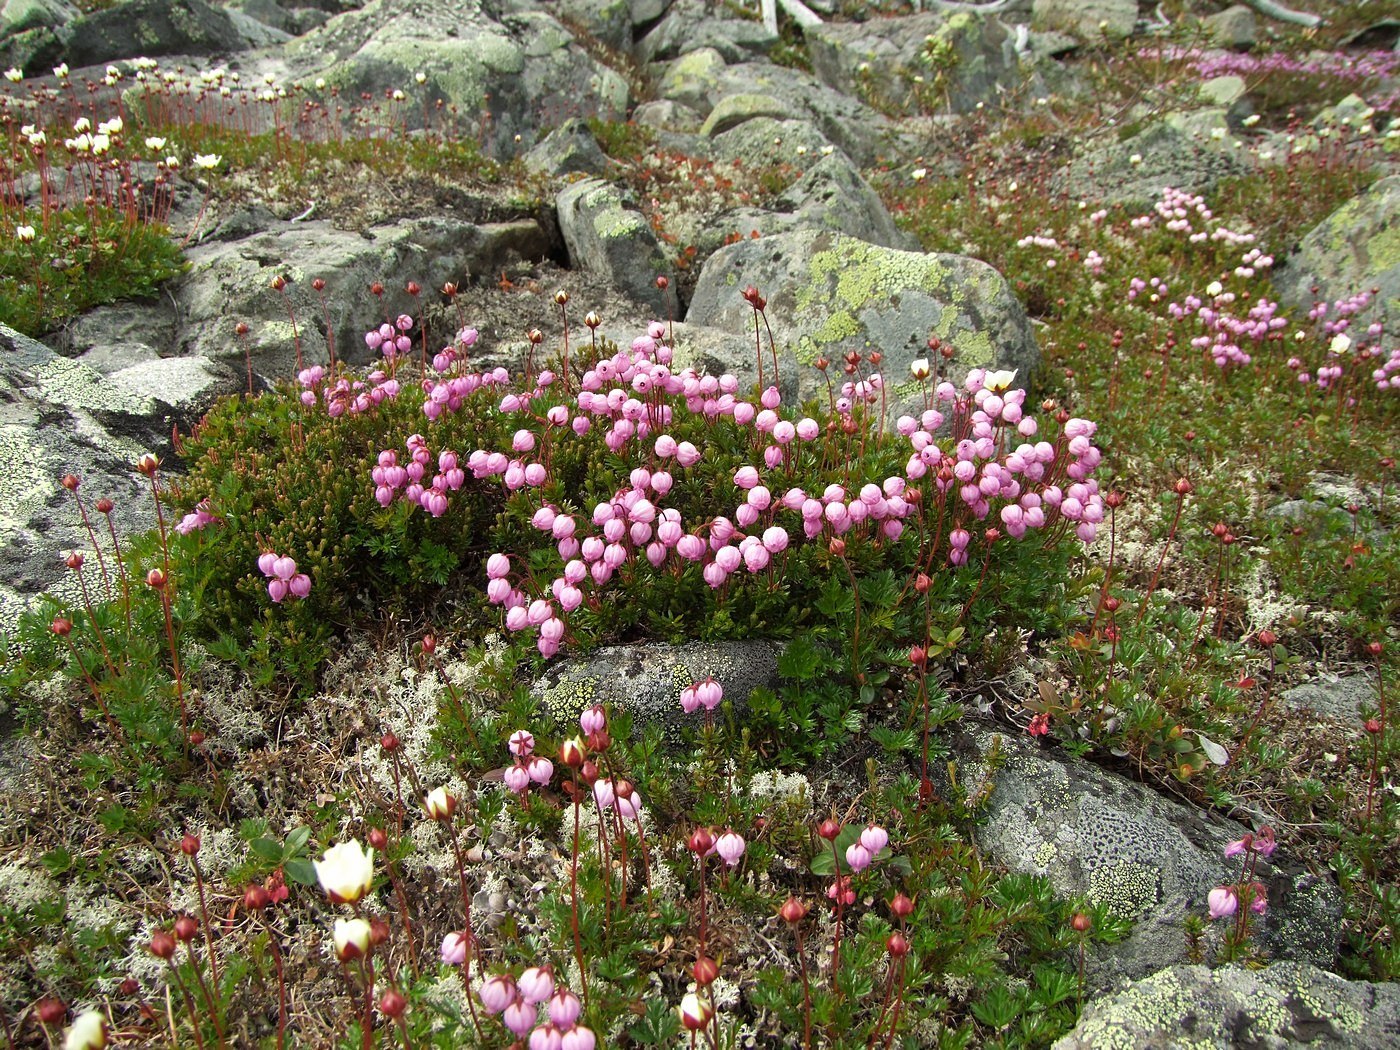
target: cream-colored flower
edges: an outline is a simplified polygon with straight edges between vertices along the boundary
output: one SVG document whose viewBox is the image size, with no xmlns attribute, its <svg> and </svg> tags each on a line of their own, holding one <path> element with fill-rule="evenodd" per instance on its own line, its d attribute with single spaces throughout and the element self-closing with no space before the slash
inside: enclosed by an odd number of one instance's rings
<svg viewBox="0 0 1400 1050">
<path fill-rule="evenodd" d="M 337 956 L 341 961 L 364 956 L 368 951 L 371 934 L 370 924 L 362 918 L 339 919 L 335 920 L 333 938 Z"/>
<path fill-rule="evenodd" d="M 313 862 L 319 882 L 333 903 L 357 903 L 369 891 L 373 878 L 373 849 L 365 850 L 357 840 L 352 839 L 331 847 L 325 852 L 321 861 Z"/>
<path fill-rule="evenodd" d="M 144 144 L 146 148 L 154 152 L 159 152 L 165 149 L 167 138 L 156 136 L 146 137 Z"/>
<path fill-rule="evenodd" d="M 203 170 L 212 170 L 218 167 L 222 160 L 221 155 L 211 154 L 195 154 L 191 161 L 196 168 Z"/>
<path fill-rule="evenodd" d="M 999 393 L 1009 388 L 1016 376 L 1018 370 L 998 370 L 987 372 L 984 377 L 983 384 L 985 388 Z"/>
<path fill-rule="evenodd" d="M 16 227 L 15 234 L 18 241 L 25 243 L 30 243 L 36 238 L 36 229 L 31 225 L 20 225 Z"/>
<path fill-rule="evenodd" d="M 1213 297 L 1221 295 L 1223 291 L 1223 285 L 1217 280 L 1207 285 L 1206 290 L 1207 294 Z"/>
<path fill-rule="evenodd" d="M 1352 342 L 1349 336 L 1344 333 L 1338 333 L 1332 339 L 1329 346 L 1330 352 L 1339 356 L 1348 353 L 1351 348 Z"/>
<path fill-rule="evenodd" d="M 424 810 L 429 817 L 436 820 L 450 820 L 454 813 L 457 805 L 457 799 L 443 787 L 439 787 L 428 793 L 424 801 Z"/>
<path fill-rule="evenodd" d="M 67 1031 L 64 1042 L 64 1050 L 100 1050 L 107 1045 L 108 1040 L 105 1015 L 96 1010 L 88 1010 L 77 1016 Z"/>
<path fill-rule="evenodd" d="M 929 363 L 927 358 L 917 358 L 912 361 L 910 365 L 910 371 L 913 378 L 921 381 L 930 375 L 930 370 Z"/>
<path fill-rule="evenodd" d="M 4 73 L 5 79 L 13 83 L 19 83 L 23 78 L 23 74 L 18 68 L 10 67 Z"/>
</svg>

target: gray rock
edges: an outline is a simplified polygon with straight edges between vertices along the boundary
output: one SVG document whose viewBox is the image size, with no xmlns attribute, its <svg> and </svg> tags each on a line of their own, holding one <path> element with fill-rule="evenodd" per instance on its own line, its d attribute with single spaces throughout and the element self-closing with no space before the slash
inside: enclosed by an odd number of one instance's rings
<svg viewBox="0 0 1400 1050">
<path fill-rule="evenodd" d="M 628 87 L 625 77 L 591 57 L 560 23 L 539 9 L 525 9 L 493 18 L 483 0 L 421 0 L 408 7 L 396 0 L 370 0 L 363 8 L 340 15 L 291 42 L 283 51 L 293 78 L 312 83 L 319 77 L 351 99 L 366 91 L 377 98 L 401 88 L 413 102 L 399 112 L 411 127 L 422 123 L 424 110 L 418 98 L 440 99 L 466 117 L 489 110 L 492 119 L 485 125 L 485 148 L 494 155 L 513 155 L 520 149 L 515 136 L 527 148 L 538 140 L 540 127 L 552 127 L 574 116 L 622 119 L 626 110 Z M 426 77 L 421 87 L 414 81 L 420 72 Z"/>
<path fill-rule="evenodd" d="M 1229 107 L 1243 98 L 1247 92 L 1247 85 L 1242 77 L 1231 75 L 1215 77 L 1202 83 L 1198 88 L 1198 96 L 1202 102 L 1210 106 Z"/>
<path fill-rule="evenodd" d="M 647 26 L 660 20 L 671 4 L 672 0 L 629 0 L 629 8 L 633 28 Z"/>
<path fill-rule="evenodd" d="M 1034 0 L 1033 17 L 1043 27 L 1074 33 L 1086 39 L 1121 39 L 1132 34 L 1136 26 L 1138 11 L 1138 0 Z"/>
<path fill-rule="evenodd" d="M 702 123 L 702 116 L 688 107 L 672 101 L 658 100 L 644 103 L 636 107 L 632 115 L 632 120 L 639 125 L 652 128 L 685 133 L 697 131 Z"/>
<path fill-rule="evenodd" d="M 1224 178 L 1244 173 L 1247 165 L 1234 153 L 1215 148 L 1166 122 L 1158 122 L 1124 140 L 1094 146 L 1071 162 L 1055 179 L 1056 188 L 1081 198 L 1136 207 L 1148 207 L 1160 198 L 1162 190 L 1169 187 L 1191 192 L 1206 192 Z"/>
<path fill-rule="evenodd" d="M 1365 711 L 1375 712 L 1379 703 L 1374 679 L 1364 674 L 1333 679 L 1322 679 L 1297 686 L 1282 693 L 1282 700 L 1291 710 L 1312 712 L 1345 728 L 1358 729 L 1362 726 Z"/>
<path fill-rule="evenodd" d="M 572 118 L 550 133 L 524 156 L 523 163 L 531 172 L 554 176 L 576 173 L 595 175 L 604 174 L 608 167 L 608 160 L 585 121 L 578 118 Z"/>
<path fill-rule="evenodd" d="M 632 45 L 632 15 L 629 0 L 560 0 L 553 6 L 561 20 L 589 35 L 613 51 L 624 51 Z"/>
<path fill-rule="evenodd" d="M 262 233 L 242 240 L 202 244 L 186 249 L 192 268 L 174 287 L 182 315 L 181 353 L 225 362 L 242 376 L 245 351 L 251 353 L 255 372 L 280 379 L 294 372 L 298 337 L 306 363 L 327 361 L 328 347 L 320 327 L 323 308 L 310 283 L 319 276 L 326 282 L 326 297 L 340 303 L 363 303 L 373 282 L 382 282 L 386 294 L 370 308 L 337 310 L 332 316 L 336 356 L 356 364 L 369 360 L 363 339 L 367 319 L 421 310 L 403 289 L 409 278 L 430 289 L 474 275 L 497 273 L 527 259 L 537 261 L 550 253 L 551 243 L 544 230 L 533 220 L 477 225 L 446 218 L 422 218 L 350 232 L 321 221 L 277 223 Z M 286 300 L 269 286 L 277 275 L 287 278 Z M 245 342 L 234 333 L 239 321 L 251 326 Z M 295 337 L 288 313 L 288 301 L 298 321 Z"/>
<path fill-rule="evenodd" d="M 758 94 L 777 100 L 783 108 L 780 112 L 767 113 L 777 119 L 799 119 L 809 121 L 828 140 L 842 150 L 859 166 L 868 167 L 876 163 L 899 125 L 864 103 L 817 80 L 811 73 L 770 63 L 749 62 L 729 65 L 720 74 L 718 90 L 721 96 Z M 750 112 L 748 120 L 759 115 Z"/>
<path fill-rule="evenodd" d="M 1311 307 L 1316 300 L 1332 301 L 1375 288 L 1380 289 L 1366 308 L 1353 315 L 1351 331 L 1359 334 L 1375 321 L 1386 323 L 1386 334 L 1391 340 L 1400 335 L 1400 175 L 1382 180 L 1338 209 L 1304 237 L 1299 248 L 1275 276 L 1275 285 L 1285 302 L 1300 307 Z"/>
<path fill-rule="evenodd" d="M 654 282 L 658 276 L 668 274 L 670 269 L 655 234 L 647 220 L 621 188 L 598 179 L 586 179 L 567 187 L 557 198 L 558 219 L 572 265 L 587 272 L 605 276 L 627 295 L 651 307 L 659 318 L 675 317 L 678 312 L 674 289 L 659 290 Z"/>
<path fill-rule="evenodd" d="M 730 63 L 743 62 L 767 53 L 779 40 L 766 30 L 761 22 L 724 16 L 724 8 L 699 0 L 676 0 L 658 23 L 643 36 L 634 49 L 637 58 L 644 62 L 668 61 L 700 48 L 714 48 Z"/>
<path fill-rule="evenodd" d="M 233 0 L 225 6 L 229 12 L 237 11 L 266 25 L 295 36 L 301 30 L 297 29 L 297 21 L 291 12 L 275 0 Z"/>
<path fill-rule="evenodd" d="M 92 553 L 93 546 L 71 496 L 58 483 L 66 472 L 81 478 L 80 493 L 89 504 L 102 495 L 114 500 L 113 522 L 120 535 L 152 525 L 148 490 L 131 467 L 142 453 L 159 449 L 161 431 L 169 433 L 158 407 L 151 398 L 115 386 L 90 367 L 60 356 L 47 346 L 0 325 L 0 461 L 6 465 L 0 489 L 0 631 L 12 630 L 26 606 L 45 590 L 73 603 L 82 601 L 75 575 L 63 565 L 63 552 L 75 549 Z M 94 558 L 88 583 L 100 591 L 101 585 Z M 96 525 L 106 535 L 100 515 Z"/>
<path fill-rule="evenodd" d="M 1091 763 L 1038 747 L 1023 736 L 1009 736 L 986 724 L 965 719 L 953 739 L 960 786 L 972 796 L 986 783 L 993 788 L 983 821 L 974 833 L 977 845 L 1012 870 L 1046 876 L 1062 896 L 1084 895 L 1135 922 L 1131 934 L 1119 944 L 1098 947 L 1086 961 L 1086 981 L 1103 988 L 1122 978 L 1137 979 L 1188 959 L 1182 923 L 1187 914 L 1205 915 L 1208 891 L 1239 879 L 1240 862 L 1223 858 L 1224 847 L 1250 830 L 1233 821 L 1173 800 Z M 1332 883 L 1281 870 L 1287 843 L 1274 856 L 1277 868 L 1260 861 L 1256 876 L 1265 883 L 1270 910 L 1255 919 L 1259 942 L 1274 956 L 1330 966 L 1335 956 L 1341 916 L 1341 897 Z M 1219 939 L 1221 926 L 1208 927 L 1208 938 Z M 995 749 L 994 771 L 987 764 Z"/>
<path fill-rule="evenodd" d="M 768 642 L 695 642 L 677 646 L 659 643 L 604 647 L 578 659 L 562 659 L 549 666 L 530 688 L 542 710 L 562 726 L 577 726 L 578 715 L 596 702 L 631 711 L 636 726 L 658 724 L 672 734 L 687 726 L 698 727 L 704 719 L 700 714 L 686 715 L 679 705 L 680 689 L 711 675 L 723 685 L 725 701 L 732 701 L 740 714 L 746 710 L 749 694 L 759 686 L 771 687 L 776 683 L 778 650 Z"/>
<path fill-rule="evenodd" d="M 1254 46 L 1258 39 L 1258 28 L 1257 19 L 1253 10 L 1241 4 L 1235 4 L 1221 12 L 1207 17 L 1203 22 L 1217 46 L 1246 52 Z"/>
<path fill-rule="evenodd" d="M 80 17 L 69 25 L 63 52 L 63 58 L 75 67 L 101 64 L 119 59 L 142 56 L 226 54 L 275 41 L 253 30 L 248 20 L 237 22 L 228 12 L 211 6 L 203 0 L 125 0 L 117 5 Z"/>
<path fill-rule="evenodd" d="M 762 117 L 777 119 L 789 114 L 789 108 L 780 100 L 770 95 L 757 93 L 743 93 L 724 96 L 709 113 L 700 129 L 700 135 L 711 137 L 733 129 L 750 120 Z"/>
<path fill-rule="evenodd" d="M 741 163 L 750 168 L 789 166 L 801 172 L 808 171 L 822 160 L 825 150 L 833 145 L 810 121 L 769 117 L 757 117 L 712 137 L 709 152 L 714 159 Z"/>
<path fill-rule="evenodd" d="M 181 423 L 187 425 L 198 421 L 218 397 L 237 392 L 239 384 L 231 368 L 197 357 L 155 359 L 131 365 L 107 375 L 107 380 L 113 387 L 137 397 L 166 405 Z"/>
<path fill-rule="evenodd" d="M 897 228 L 879 196 L 843 153 L 834 152 L 822 158 L 797 182 L 781 195 L 777 203 L 779 209 L 796 213 L 798 227 L 839 232 L 881 246 L 915 251 L 919 247 L 915 238 Z"/>
<path fill-rule="evenodd" d="M 79 16 L 79 9 L 67 0 L 5 0 L 0 9 L 0 36 L 41 28 L 51 28 L 63 26 Z"/>
<path fill-rule="evenodd" d="M 665 70 L 656 87 L 657 98 L 677 102 L 688 107 L 704 117 L 708 115 L 717 99 L 720 73 L 726 65 L 725 59 L 717 49 L 707 47 L 691 51 L 673 61 Z"/>
<path fill-rule="evenodd" d="M 1041 358 L 1029 321 L 1001 274 L 983 262 L 959 256 L 923 254 L 882 247 L 839 234 L 807 230 L 747 241 L 721 249 L 705 263 L 687 315 L 688 322 L 752 336 L 753 310 L 739 295 L 744 286 L 755 285 L 768 300 L 767 315 L 783 365 L 781 383 L 785 396 L 826 397 L 826 385 L 817 369 L 807 367 L 823 355 L 837 362 L 849 350 L 865 352 L 878 348 L 885 356 L 880 371 L 889 378 L 888 409 L 892 417 L 921 405 L 919 386 L 908 378 L 911 361 L 927 355 L 926 340 L 935 334 L 957 350 L 948 373 L 958 382 L 971 367 L 1016 368 L 1024 378 Z M 756 379 L 757 365 L 751 360 L 738 375 L 747 383 Z"/>
<path fill-rule="evenodd" d="M 995 17 L 965 11 L 950 15 L 934 12 L 858 23 L 828 23 L 808 29 L 806 35 L 815 74 L 826 84 L 846 94 L 869 100 L 883 111 L 916 112 L 921 106 L 920 99 L 939 98 L 952 113 L 970 113 L 979 102 L 992 102 L 1000 91 L 1019 85 L 1022 79 L 1013 34 Z M 916 93 L 914 77 L 923 77 L 923 85 Z"/>
<path fill-rule="evenodd" d="M 1204 966 L 1174 966 L 1088 1003 L 1075 1029 L 1054 1044 L 1054 1050 L 1095 1050 L 1184 1047 L 1218 1050 L 1257 1048 L 1329 1047 L 1338 1050 L 1372 1050 L 1400 1046 L 1400 984 L 1349 981 L 1315 966 L 1284 961 L 1256 971 L 1233 964 L 1212 970 Z"/>
</svg>

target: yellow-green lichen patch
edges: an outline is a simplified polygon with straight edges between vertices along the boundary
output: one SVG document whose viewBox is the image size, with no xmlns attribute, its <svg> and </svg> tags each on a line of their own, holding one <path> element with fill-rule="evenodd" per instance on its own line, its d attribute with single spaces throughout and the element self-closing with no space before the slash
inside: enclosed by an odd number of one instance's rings
<svg viewBox="0 0 1400 1050">
<path fill-rule="evenodd" d="M 60 357 L 55 357 L 34 370 L 33 375 L 38 394 L 52 404 L 95 411 L 112 411 L 146 415 L 153 408 L 150 402 L 105 382 L 101 374 L 88 366 Z"/>
<path fill-rule="evenodd" d="M 542 707 L 559 725 L 567 727 L 575 723 L 580 715 L 598 700 L 600 679 L 594 676 L 579 675 L 565 677 L 555 685 L 544 690 L 540 698 Z"/>
<path fill-rule="evenodd" d="M 1373 275 L 1400 266 L 1400 220 L 1380 230 L 1371 238 L 1366 247 L 1369 265 L 1369 273 Z"/>
<path fill-rule="evenodd" d="M 41 505 L 57 490 L 52 467 L 35 441 L 32 429 L 18 426 L 6 426 L 0 429 L 0 460 L 6 464 L 3 481 L 0 485 L 0 525 L 10 526 L 30 508 Z"/>
<path fill-rule="evenodd" d="M 1159 873 L 1148 865 L 1126 862 L 1096 868 L 1089 873 L 1087 895 L 1091 901 L 1105 905 L 1120 917 L 1133 919 L 1148 911 L 1159 899 Z"/>
</svg>

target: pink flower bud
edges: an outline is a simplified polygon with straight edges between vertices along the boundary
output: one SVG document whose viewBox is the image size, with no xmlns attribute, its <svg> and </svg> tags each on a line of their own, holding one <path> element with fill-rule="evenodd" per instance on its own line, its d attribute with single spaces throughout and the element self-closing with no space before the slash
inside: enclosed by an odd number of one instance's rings
<svg viewBox="0 0 1400 1050">
<path fill-rule="evenodd" d="M 466 959 L 468 943 L 462 932 L 452 931 L 444 937 L 441 947 L 441 956 L 443 963 L 450 965 L 461 965 Z"/>
</svg>

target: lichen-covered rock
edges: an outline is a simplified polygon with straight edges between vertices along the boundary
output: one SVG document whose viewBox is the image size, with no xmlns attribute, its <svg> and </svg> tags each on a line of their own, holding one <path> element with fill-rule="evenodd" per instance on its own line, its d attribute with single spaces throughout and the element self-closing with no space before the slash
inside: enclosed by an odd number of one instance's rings
<svg viewBox="0 0 1400 1050">
<path fill-rule="evenodd" d="M 789 114 L 788 108 L 784 103 L 770 95 L 755 93 L 742 93 L 725 96 L 715 105 L 706 118 L 700 130 L 701 135 L 711 137 L 733 129 L 752 119 L 763 117 L 779 119 Z"/>
<path fill-rule="evenodd" d="M 673 132 L 688 133 L 697 131 L 703 121 L 701 115 L 688 107 L 676 102 L 667 100 L 656 100 L 640 104 L 632 113 L 632 121 L 638 125 Z"/>
<path fill-rule="evenodd" d="M 1138 16 L 1138 0 L 1034 0 L 1033 17 L 1038 25 L 1074 33 L 1086 39 L 1099 40 L 1105 38 L 1120 39 L 1133 34 Z"/>
<path fill-rule="evenodd" d="M 0 487 L 0 631 L 11 631 L 23 610 L 39 592 L 50 591 L 73 601 L 81 600 L 74 574 L 64 566 L 63 554 L 70 550 L 93 551 L 70 495 L 59 486 L 62 475 L 73 472 L 82 481 L 81 493 L 91 501 L 104 495 L 114 500 L 113 523 L 121 534 L 151 525 L 149 496 L 131 467 L 140 455 L 156 447 L 163 428 L 168 433 L 159 405 L 143 394 L 114 386 L 93 368 L 57 355 L 50 347 L 0 325 L 0 458 L 5 467 Z"/>
<path fill-rule="evenodd" d="M 632 40 L 632 13 L 628 0 L 559 0 L 555 8 L 563 20 L 615 51 L 622 51 L 630 47 Z"/>
<path fill-rule="evenodd" d="M 973 797 L 990 784 L 991 796 L 975 834 L 978 846 L 1013 870 L 1047 877 L 1061 895 L 1083 895 L 1135 923 L 1125 941 L 1096 949 L 1087 959 L 1086 978 L 1093 987 L 1106 987 L 1123 978 L 1136 979 L 1188 959 L 1182 922 L 1189 913 L 1205 917 L 1208 891 L 1239 878 L 1239 862 L 1223 858 L 1223 847 L 1251 830 L 1238 823 L 1170 799 L 1087 761 L 1068 757 L 982 723 L 964 720 L 953 739 L 959 786 Z M 1254 918 L 1259 942 L 1272 957 L 1330 966 L 1335 956 L 1341 912 L 1340 894 L 1332 883 L 1285 869 L 1288 845 L 1284 842 L 1274 856 L 1274 867 L 1261 861 L 1256 875 L 1266 886 L 1269 911 Z M 1211 945 L 1221 936 L 1218 924 L 1207 929 Z"/>
<path fill-rule="evenodd" d="M 810 121 L 757 116 L 727 131 L 714 135 L 710 141 L 709 154 L 714 159 L 741 163 L 750 169 L 787 166 L 806 173 L 826 156 L 823 151 L 834 145 Z"/>
<path fill-rule="evenodd" d="M 62 26 L 79 16 L 78 8 L 66 0 L 5 0 L 0 6 L 0 36 L 41 28 L 50 28 Z"/>
<path fill-rule="evenodd" d="M 1253 10 L 1241 4 L 1236 4 L 1204 19 L 1204 24 L 1218 46 L 1235 50 L 1248 51 L 1254 46 L 1258 39 L 1258 27 L 1256 15 Z"/>
<path fill-rule="evenodd" d="M 671 271 L 655 234 L 646 218 L 621 188 L 599 179 L 585 179 L 566 187 L 557 198 L 558 220 L 572 266 L 607 278 L 628 296 L 653 308 L 659 318 L 676 317 L 677 309 L 674 288 L 657 288 L 656 278 Z"/>
<path fill-rule="evenodd" d="M 1324 678 L 1302 684 L 1285 691 L 1281 698 L 1286 706 L 1293 711 L 1309 711 L 1322 718 L 1348 729 L 1361 731 L 1366 711 L 1375 712 L 1380 704 L 1374 678 L 1362 674 L 1332 679 Z"/>
<path fill-rule="evenodd" d="M 694 50 L 676 59 L 668 66 L 657 84 L 656 93 L 659 99 L 675 101 L 697 112 L 702 118 L 708 115 L 717 100 L 719 74 L 726 64 L 724 57 L 717 49 L 707 47 Z"/>
<path fill-rule="evenodd" d="M 996 17 L 967 11 L 950 14 L 934 12 L 864 22 L 826 23 L 805 31 L 814 71 L 824 83 L 848 95 L 872 99 L 878 96 L 881 106 L 914 113 L 920 106 L 920 99 L 937 98 L 953 113 L 971 112 L 979 103 L 991 103 L 999 92 L 1019 85 L 1022 78 L 1013 34 Z"/>
<path fill-rule="evenodd" d="M 720 53 L 727 62 L 742 62 L 767 52 L 778 42 L 778 38 L 767 31 L 761 22 L 729 16 L 724 7 L 701 0 L 677 0 L 652 28 L 639 40 L 634 50 L 637 57 L 644 62 L 669 61 L 689 52 L 704 48 L 712 48 Z"/>
<path fill-rule="evenodd" d="M 864 353 L 877 349 L 885 356 L 879 370 L 888 379 L 887 404 L 891 417 L 922 404 L 918 386 L 909 377 L 912 360 L 927 356 L 927 339 L 937 336 L 956 351 L 947 373 L 959 381 L 971 367 L 1018 369 L 1024 379 L 1040 360 L 1030 322 L 1000 273 L 978 259 L 895 250 L 836 233 L 806 230 L 748 241 L 720 249 L 705 264 L 687 316 L 689 322 L 753 336 L 753 311 L 739 294 L 751 284 L 768 298 L 767 315 L 781 359 L 786 361 L 781 376 L 784 396 L 825 397 L 825 382 L 812 364 L 822 355 L 836 362 L 850 349 Z M 746 383 L 757 378 L 757 363 L 751 360 L 740 376 Z"/>
<path fill-rule="evenodd" d="M 1055 179 L 1056 189 L 1087 200 L 1147 208 L 1159 198 L 1163 189 L 1170 187 L 1190 192 L 1206 192 L 1224 178 L 1245 173 L 1246 165 L 1235 153 L 1217 149 L 1162 120 L 1125 139 L 1091 146 L 1067 166 Z"/>
<path fill-rule="evenodd" d="M 1232 964 L 1212 971 L 1204 966 L 1179 966 L 1164 970 L 1087 1004 L 1076 1028 L 1054 1044 L 1054 1050 L 1130 1050 L 1189 1047 L 1193 1050 L 1282 1050 L 1305 1047 L 1326 1047 L 1338 1050 L 1371 1050 L 1400 1046 L 1400 984 L 1350 981 L 1313 966 L 1283 961 L 1257 971 Z"/>
<path fill-rule="evenodd" d="M 564 659 L 552 664 L 530 687 L 544 712 L 563 726 L 577 726 L 578 715 L 596 702 L 632 713 L 635 726 L 658 724 L 671 733 L 685 726 L 700 726 L 702 714 L 686 715 L 679 705 L 680 690 L 710 675 L 723 685 L 725 700 L 733 702 L 741 715 L 753 690 L 760 686 L 772 687 L 776 683 L 778 650 L 768 642 L 695 642 L 677 646 L 659 643 L 604 647 L 584 657 Z"/>
<path fill-rule="evenodd" d="M 781 112 L 766 114 L 781 120 L 796 119 L 809 121 L 828 140 L 844 152 L 857 164 L 864 167 L 874 164 L 886 148 L 888 140 L 899 131 L 899 125 L 865 103 L 824 83 L 805 71 L 765 62 L 745 62 L 726 66 L 719 75 L 718 93 L 722 97 L 758 94 L 778 101 L 782 107 Z M 726 128 L 711 128 L 711 133 L 719 136 Z M 745 119 L 753 119 L 761 114 L 750 112 Z"/>
<path fill-rule="evenodd" d="M 523 145 L 527 148 L 539 138 L 540 132 L 574 116 L 620 119 L 625 113 L 628 91 L 625 77 L 589 56 L 564 26 L 541 10 L 521 10 L 496 18 L 480 0 L 423 0 L 407 6 L 396 0 L 371 0 L 363 8 L 340 15 L 292 42 L 283 52 L 292 76 L 307 84 L 321 78 L 345 97 L 358 98 L 363 91 L 381 99 L 387 91 L 403 90 L 414 103 L 401 108 L 395 116 L 411 127 L 422 124 L 425 108 L 418 99 L 441 99 L 467 119 L 488 111 L 491 119 L 482 123 L 488 152 L 512 156 Z M 421 86 L 415 82 L 419 72 L 426 78 Z"/>
<path fill-rule="evenodd" d="M 62 58 L 75 68 L 140 56 L 223 54 L 275 42 L 286 37 L 265 26 L 257 29 L 250 19 L 239 23 L 225 11 L 198 0 L 125 0 L 108 8 L 98 10 L 74 20 L 59 35 L 64 41 Z"/>
<path fill-rule="evenodd" d="M 608 167 L 608 160 L 586 122 L 579 118 L 571 118 L 550 133 L 524 156 L 523 161 L 527 168 L 536 173 L 554 176 L 578 173 L 590 175 L 602 175 Z"/>
<path fill-rule="evenodd" d="M 348 305 L 332 313 L 336 356 L 355 364 L 369 360 L 362 335 L 370 323 L 388 315 L 418 312 L 422 306 L 404 291 L 408 274 L 424 288 L 438 288 L 447 281 L 461 282 L 470 275 L 497 273 L 522 259 L 540 260 L 550 253 L 550 239 L 535 220 L 475 225 L 455 219 L 425 218 L 372 227 L 362 232 L 341 231 L 327 221 L 277 222 L 262 233 L 239 240 L 198 245 L 186 250 L 192 267 L 174 288 L 184 322 L 180 339 L 182 353 L 228 362 L 237 372 L 243 370 L 245 350 L 251 352 L 254 370 L 278 380 L 294 373 L 298 340 L 306 364 L 328 360 L 327 342 L 318 324 L 324 309 L 310 282 L 318 277 L 326 281 L 326 295 Z M 370 306 L 368 289 L 373 282 L 382 282 L 385 295 Z M 271 290 L 271 281 L 280 274 L 287 282 L 284 294 Z M 239 321 L 251 326 L 246 341 L 234 333 Z M 294 333 L 288 302 L 298 321 Z"/>
<path fill-rule="evenodd" d="M 809 228 L 843 233 L 880 246 L 909 250 L 917 248 L 917 239 L 897 228 L 879 196 L 845 155 L 839 152 L 832 152 L 819 160 L 801 179 L 786 190 L 775 203 L 778 209 L 795 213 L 798 228 Z"/>
<path fill-rule="evenodd" d="M 1379 290 L 1365 309 L 1352 316 L 1352 332 L 1363 332 L 1370 323 L 1380 320 L 1387 325 L 1386 334 L 1392 340 L 1400 335 L 1400 176 L 1390 176 L 1344 204 L 1304 237 L 1298 250 L 1276 274 L 1275 285 L 1287 303 L 1308 308 L 1317 300 L 1333 301 L 1375 288 Z"/>
</svg>

